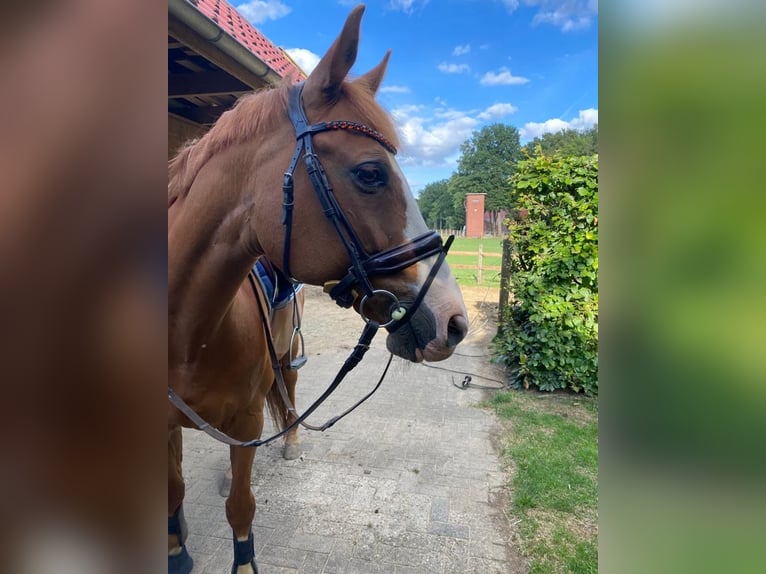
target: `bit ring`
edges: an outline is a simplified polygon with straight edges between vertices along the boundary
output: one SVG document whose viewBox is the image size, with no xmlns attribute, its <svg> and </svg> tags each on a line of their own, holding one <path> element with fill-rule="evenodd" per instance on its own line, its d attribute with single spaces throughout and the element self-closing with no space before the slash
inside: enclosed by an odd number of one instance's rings
<svg viewBox="0 0 766 574">
<path fill-rule="evenodd" d="M 381 289 L 375 289 L 370 296 L 382 295 L 388 298 L 392 301 L 389 312 L 390 318 L 387 322 L 380 325 L 383 328 L 389 327 L 399 320 L 392 315 L 398 312 L 404 314 L 400 310 L 404 309 L 396 296 L 392 292 Z M 366 301 L 371 297 L 365 294 L 360 301 L 359 310 L 359 314 L 366 323 L 370 322 L 370 318 L 367 317 L 364 312 L 364 306 Z"/>
</svg>

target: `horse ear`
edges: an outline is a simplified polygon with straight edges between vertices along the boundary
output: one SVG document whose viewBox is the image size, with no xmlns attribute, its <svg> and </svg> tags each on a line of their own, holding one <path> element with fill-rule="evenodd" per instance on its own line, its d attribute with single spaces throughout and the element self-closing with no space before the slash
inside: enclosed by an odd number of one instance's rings
<svg viewBox="0 0 766 574">
<path fill-rule="evenodd" d="M 340 86 L 356 60 L 361 19 L 366 6 L 359 5 L 352 10 L 347 19 L 341 32 L 306 81 L 303 93 L 304 103 L 309 107 L 320 107 L 337 100 L 340 90 Z"/>
<path fill-rule="evenodd" d="M 380 86 L 385 75 L 389 59 L 392 51 L 389 49 L 380 63 L 355 81 L 364 84 L 374 97 Z"/>
</svg>

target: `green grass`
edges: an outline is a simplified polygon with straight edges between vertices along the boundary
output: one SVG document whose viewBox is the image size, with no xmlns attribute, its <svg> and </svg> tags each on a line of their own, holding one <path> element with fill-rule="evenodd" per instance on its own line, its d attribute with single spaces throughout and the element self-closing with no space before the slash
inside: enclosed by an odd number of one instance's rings
<svg viewBox="0 0 766 574">
<path fill-rule="evenodd" d="M 572 395 L 549 395 L 543 398 L 537 393 L 515 391 L 496 394 L 490 403 L 500 418 L 510 421 L 503 438 L 503 456 L 508 465 L 515 468 L 511 484 L 512 500 L 509 512 L 520 520 L 519 531 L 523 541 L 523 549 L 530 561 L 530 574 L 596 573 L 598 564 L 597 537 L 596 530 L 598 499 L 598 417 L 596 400 Z"/>
<path fill-rule="evenodd" d="M 502 253 L 502 238 L 474 238 L 456 237 L 450 250 L 461 251 L 467 251 L 478 252 L 479 244 L 482 244 L 484 252 Z"/>
<path fill-rule="evenodd" d="M 478 261 L 478 251 L 480 243 L 484 253 L 502 253 L 502 238 L 456 238 L 447 257 L 448 264 L 455 265 L 455 264 L 476 266 Z M 500 271 L 484 270 L 482 283 L 478 282 L 477 269 L 459 269 L 452 269 L 459 285 L 475 285 L 500 287 Z M 484 265 L 491 266 L 499 266 L 503 263 L 501 256 L 493 257 L 484 256 Z M 460 251 L 476 253 L 476 255 L 453 255 L 452 251 L 456 252 Z"/>
</svg>

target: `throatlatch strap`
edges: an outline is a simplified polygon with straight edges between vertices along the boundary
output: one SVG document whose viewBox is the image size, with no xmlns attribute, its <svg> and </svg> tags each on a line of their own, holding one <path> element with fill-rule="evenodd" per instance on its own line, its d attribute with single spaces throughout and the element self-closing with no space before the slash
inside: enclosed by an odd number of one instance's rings
<svg viewBox="0 0 766 574">
<path fill-rule="evenodd" d="M 252 530 L 251 530 L 246 541 L 238 541 L 235 533 L 233 536 L 234 556 L 234 564 L 235 568 L 238 566 L 250 564 L 254 559 L 254 536 Z"/>
</svg>

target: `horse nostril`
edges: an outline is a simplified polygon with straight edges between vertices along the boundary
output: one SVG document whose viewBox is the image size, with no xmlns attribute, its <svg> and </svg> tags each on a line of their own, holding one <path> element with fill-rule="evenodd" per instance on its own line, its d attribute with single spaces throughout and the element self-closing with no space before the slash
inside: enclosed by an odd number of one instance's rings
<svg viewBox="0 0 766 574">
<path fill-rule="evenodd" d="M 454 315 L 448 322 L 447 346 L 451 347 L 455 347 L 464 339 L 468 332 L 468 325 L 466 319 L 461 315 Z"/>
</svg>

